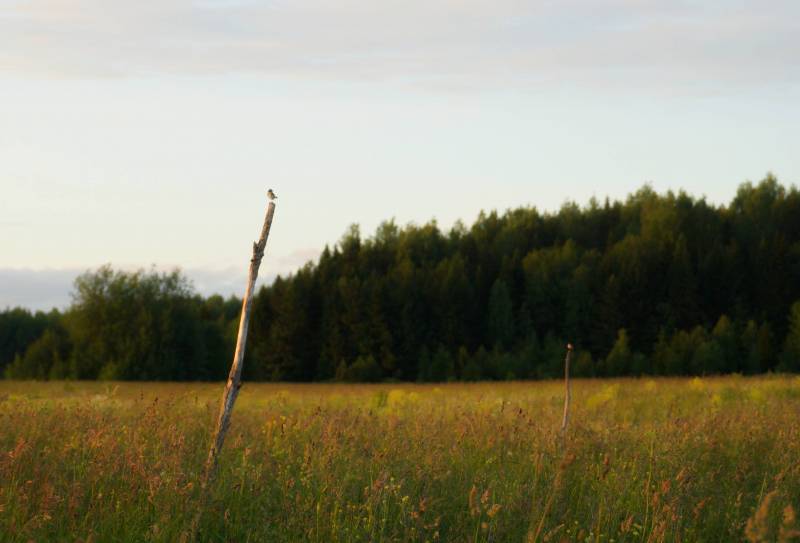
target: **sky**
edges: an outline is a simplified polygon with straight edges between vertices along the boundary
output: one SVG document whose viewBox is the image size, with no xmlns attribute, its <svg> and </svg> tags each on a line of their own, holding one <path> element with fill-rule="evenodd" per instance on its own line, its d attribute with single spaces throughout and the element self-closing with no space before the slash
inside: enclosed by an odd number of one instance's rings
<svg viewBox="0 0 800 543">
<path fill-rule="evenodd" d="M 435 218 L 444 229 L 459 219 L 470 225 L 480 211 L 530 206 L 552 212 L 570 200 L 584 205 L 591 197 L 621 199 L 647 182 L 659 191 L 682 190 L 720 204 L 729 202 L 741 182 L 759 180 L 772 171 L 784 185 L 800 184 L 800 3 L 794 1 L 518 0 L 337 0 L 193 0 L 0 0 L 0 309 L 17 305 L 37 310 L 67 306 L 74 277 L 106 263 L 121 269 L 181 267 L 200 293 L 242 294 L 252 241 L 258 236 L 270 187 L 280 196 L 260 280 L 266 285 L 278 274 L 288 274 L 336 242 L 353 222 L 368 236 L 382 220 L 421 224 Z"/>
</svg>

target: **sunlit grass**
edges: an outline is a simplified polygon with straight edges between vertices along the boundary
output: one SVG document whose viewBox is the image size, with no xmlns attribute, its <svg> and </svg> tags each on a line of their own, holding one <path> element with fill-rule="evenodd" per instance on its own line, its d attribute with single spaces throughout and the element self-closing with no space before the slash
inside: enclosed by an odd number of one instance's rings
<svg viewBox="0 0 800 543">
<path fill-rule="evenodd" d="M 562 384 L 557 382 L 432 385 L 318 385 L 246 384 L 237 403 L 209 505 L 201 520 L 200 539 L 212 541 L 683 541 L 790 540 L 798 526 L 793 513 L 800 510 L 800 385 L 798 377 L 728 378 L 705 379 L 630 379 L 575 381 L 566 451 L 559 438 Z M 187 529 L 198 502 L 196 482 L 205 457 L 222 384 L 47 383 L 0 382 L 0 541 L 177 541 Z"/>
</svg>

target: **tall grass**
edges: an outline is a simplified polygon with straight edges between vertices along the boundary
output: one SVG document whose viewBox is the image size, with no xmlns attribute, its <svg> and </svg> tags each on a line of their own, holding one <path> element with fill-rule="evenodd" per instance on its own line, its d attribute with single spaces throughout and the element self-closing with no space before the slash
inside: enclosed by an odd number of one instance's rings
<svg viewBox="0 0 800 543">
<path fill-rule="evenodd" d="M 564 384 L 556 382 L 424 386 L 408 385 L 244 385 L 220 462 L 219 474 L 202 517 L 199 536 L 203 541 L 737 541 L 796 541 L 800 498 L 800 377 L 730 378 L 574 381 L 570 423 L 564 451 L 559 433 Z M 177 541 L 184 537 L 198 502 L 197 487 L 218 406 L 219 384 L 35 383 L 1 382 L 0 395 L 0 541 Z"/>
</svg>

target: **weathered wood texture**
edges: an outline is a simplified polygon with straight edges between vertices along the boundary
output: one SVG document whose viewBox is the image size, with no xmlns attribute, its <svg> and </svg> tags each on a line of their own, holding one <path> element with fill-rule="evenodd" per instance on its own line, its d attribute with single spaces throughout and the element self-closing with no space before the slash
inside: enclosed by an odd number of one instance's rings
<svg viewBox="0 0 800 543">
<path fill-rule="evenodd" d="M 207 488 L 214 479 L 216 472 L 218 460 L 230 422 L 233 407 L 241 387 L 241 377 L 254 289 L 259 269 L 264 253 L 271 226 L 276 204 L 270 200 L 259 240 L 253 244 L 253 252 L 250 262 L 247 286 L 244 295 L 236 346 L 232 364 L 222 398 L 216 428 L 206 462 L 203 476 L 200 483 L 200 500 L 196 514 L 193 520 L 186 538 L 190 541 L 195 541 L 199 522 L 207 497 Z"/>
<path fill-rule="evenodd" d="M 221 400 L 220 411 L 212 444 L 206 462 L 206 482 L 212 478 L 215 470 L 218 456 L 221 449 L 229 426 L 232 410 L 241 386 L 241 376 L 254 289 L 257 276 L 268 238 L 275 209 L 275 203 L 270 200 L 259 240 L 253 244 L 253 254 L 250 262 L 247 286 L 244 295 L 236 346 L 233 361 L 225 389 Z"/>
</svg>

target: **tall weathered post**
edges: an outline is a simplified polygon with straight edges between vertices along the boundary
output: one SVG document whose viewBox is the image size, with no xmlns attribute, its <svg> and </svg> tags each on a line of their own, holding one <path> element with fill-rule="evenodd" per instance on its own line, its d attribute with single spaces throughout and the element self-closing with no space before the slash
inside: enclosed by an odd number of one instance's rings
<svg viewBox="0 0 800 543">
<path fill-rule="evenodd" d="M 200 484 L 200 505 L 193 520 L 190 530 L 189 539 L 194 541 L 208 486 L 213 480 L 216 473 L 218 458 L 229 426 L 232 410 L 241 386 L 241 376 L 254 289 L 260 265 L 263 257 L 275 209 L 274 194 L 270 188 L 269 193 L 270 199 L 260 237 L 257 242 L 253 242 L 253 253 L 250 261 L 248 279 L 243 301 L 236 346 L 232 364 L 222 398 L 216 428 L 206 462 L 203 477 Z"/>
<path fill-rule="evenodd" d="M 275 209 L 275 202 L 270 200 L 259 240 L 253 244 L 253 252 L 249 268 L 248 280 L 243 301 L 236 347 L 230 372 L 222 398 L 215 434 L 208 456 L 206 464 L 206 480 L 212 478 L 216 465 L 218 455 L 222 447 L 229 424 L 232 410 L 241 386 L 241 376 L 254 289 L 256 280 L 268 237 Z"/>
</svg>

